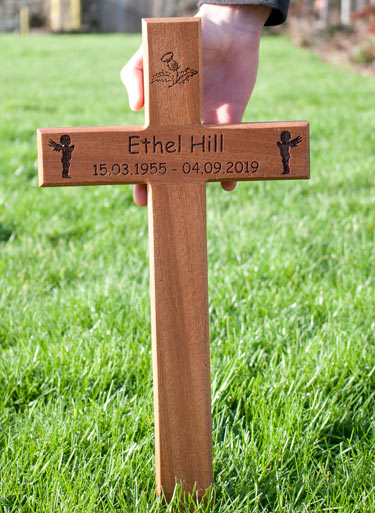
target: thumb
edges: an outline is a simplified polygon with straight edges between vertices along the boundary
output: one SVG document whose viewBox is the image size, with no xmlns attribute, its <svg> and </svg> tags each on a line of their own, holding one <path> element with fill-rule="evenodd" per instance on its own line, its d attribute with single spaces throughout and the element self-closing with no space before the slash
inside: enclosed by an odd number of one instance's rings
<svg viewBox="0 0 375 513">
<path fill-rule="evenodd" d="M 120 75 L 121 79 L 127 90 L 130 108 L 135 111 L 139 110 L 143 107 L 144 103 L 143 78 L 143 56 L 142 47 L 140 47 L 123 68 Z"/>
</svg>

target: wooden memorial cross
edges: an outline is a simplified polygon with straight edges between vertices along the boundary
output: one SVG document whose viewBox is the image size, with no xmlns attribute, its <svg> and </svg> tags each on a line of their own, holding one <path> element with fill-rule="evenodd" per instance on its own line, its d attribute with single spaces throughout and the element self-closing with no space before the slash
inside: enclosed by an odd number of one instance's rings
<svg viewBox="0 0 375 513">
<path fill-rule="evenodd" d="M 200 498 L 212 483 L 212 450 L 206 233 L 206 182 L 288 179 L 309 179 L 309 131 L 307 122 L 249 123 L 221 125 L 202 125 L 203 111 L 201 24 L 199 18 L 143 19 L 145 118 L 145 127 L 104 127 L 38 129 L 39 183 L 41 187 L 56 186 L 107 185 L 143 183 L 148 185 L 148 201 L 150 272 L 157 493 L 164 493 L 170 500 L 177 481 L 187 493 L 195 491 Z"/>
</svg>

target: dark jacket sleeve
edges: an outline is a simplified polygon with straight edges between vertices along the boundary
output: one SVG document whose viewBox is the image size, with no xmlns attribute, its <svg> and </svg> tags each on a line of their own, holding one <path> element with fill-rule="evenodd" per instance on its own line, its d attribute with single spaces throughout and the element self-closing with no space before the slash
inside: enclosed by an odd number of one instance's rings
<svg viewBox="0 0 375 513">
<path fill-rule="evenodd" d="M 270 15 L 265 24 L 266 25 L 277 25 L 282 23 L 286 20 L 289 6 L 290 0 L 221 0 L 204 0 L 199 1 L 199 5 L 206 3 L 215 4 L 247 5 L 260 5 L 272 8 Z"/>
</svg>

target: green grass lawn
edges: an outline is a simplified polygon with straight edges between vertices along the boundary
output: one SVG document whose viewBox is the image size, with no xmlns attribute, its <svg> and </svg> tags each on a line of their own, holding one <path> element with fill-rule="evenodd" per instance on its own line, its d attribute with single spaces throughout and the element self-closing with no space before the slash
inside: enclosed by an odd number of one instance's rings
<svg viewBox="0 0 375 513">
<path fill-rule="evenodd" d="M 375 79 L 360 77 L 320 62 L 317 57 L 281 38 L 264 39 L 257 87 L 245 115 L 246 121 L 308 119 L 311 123 L 311 181 L 243 183 L 230 195 L 213 183 L 208 186 L 208 243 L 214 455 L 214 505 L 196 511 L 232 512 L 375 512 L 375 172 Z M 134 206 L 130 186 L 55 189 L 37 189 L 36 128 L 49 126 L 143 124 L 143 113 L 130 113 L 118 71 L 139 44 L 139 36 L 105 36 L 0 36 L 0 511 L 29 513 L 154 512 L 163 510 L 155 498 L 153 416 L 146 210 Z"/>
</svg>

